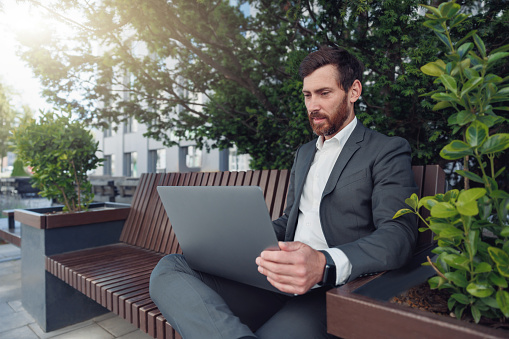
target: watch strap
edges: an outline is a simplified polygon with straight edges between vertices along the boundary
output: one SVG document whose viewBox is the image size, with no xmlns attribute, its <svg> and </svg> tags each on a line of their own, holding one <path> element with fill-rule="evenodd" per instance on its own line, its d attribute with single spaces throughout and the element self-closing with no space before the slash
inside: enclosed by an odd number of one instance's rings
<svg viewBox="0 0 509 339">
<path fill-rule="evenodd" d="M 322 281 L 317 285 L 324 286 L 335 286 L 336 284 L 336 268 L 335 263 L 331 256 L 328 252 L 324 250 L 320 250 L 324 255 L 326 259 L 326 265 L 325 265 L 323 278 Z"/>
</svg>

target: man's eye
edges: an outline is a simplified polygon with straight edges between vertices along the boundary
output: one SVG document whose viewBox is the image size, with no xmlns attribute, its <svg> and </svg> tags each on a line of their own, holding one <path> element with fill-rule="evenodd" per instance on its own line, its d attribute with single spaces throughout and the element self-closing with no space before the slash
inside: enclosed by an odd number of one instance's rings
<svg viewBox="0 0 509 339">
<path fill-rule="evenodd" d="M 329 94 L 331 92 L 322 92 L 321 95 L 324 96 Z"/>
</svg>

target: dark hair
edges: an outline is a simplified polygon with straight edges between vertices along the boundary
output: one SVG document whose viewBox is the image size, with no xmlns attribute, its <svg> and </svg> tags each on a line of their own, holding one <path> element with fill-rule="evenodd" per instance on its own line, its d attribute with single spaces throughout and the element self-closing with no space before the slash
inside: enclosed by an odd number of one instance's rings
<svg viewBox="0 0 509 339">
<path fill-rule="evenodd" d="M 319 68 L 328 65 L 334 65 L 336 68 L 338 77 L 337 81 L 340 86 L 347 93 L 350 87 L 356 79 L 362 82 L 362 77 L 364 69 L 363 64 L 351 54 L 343 48 L 324 46 L 318 50 L 307 55 L 301 63 L 299 67 L 299 76 L 303 79 Z"/>
</svg>

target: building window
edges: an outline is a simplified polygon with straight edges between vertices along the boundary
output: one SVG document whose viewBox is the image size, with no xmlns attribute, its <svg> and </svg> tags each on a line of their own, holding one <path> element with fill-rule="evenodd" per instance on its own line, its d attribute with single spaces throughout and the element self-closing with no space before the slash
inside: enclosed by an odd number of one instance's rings
<svg viewBox="0 0 509 339">
<path fill-rule="evenodd" d="M 202 150 L 197 148 L 196 146 L 189 146 L 185 148 L 187 148 L 186 157 L 186 167 L 191 168 L 199 168 L 201 167 L 202 155 Z"/>
<path fill-rule="evenodd" d="M 246 171 L 250 169 L 249 163 L 250 161 L 250 156 L 247 154 L 239 154 L 237 149 L 238 148 L 234 147 L 229 149 L 228 170 L 231 171 Z"/>
<path fill-rule="evenodd" d="M 156 173 L 165 173 L 166 171 L 166 149 L 160 149 L 156 150 L 150 150 L 149 153 L 149 172 Z"/>
<path fill-rule="evenodd" d="M 200 171 L 202 164 L 202 150 L 194 146 L 184 146 L 179 148 L 179 172 Z"/>
<path fill-rule="evenodd" d="M 138 177 L 137 164 L 137 152 L 131 152 L 129 153 L 124 153 L 124 176 L 133 177 Z"/>
<path fill-rule="evenodd" d="M 112 129 L 110 125 L 109 127 L 104 129 L 103 132 L 103 136 L 106 137 L 111 137 L 112 135 Z"/>
<path fill-rule="evenodd" d="M 138 125 L 137 120 L 132 118 L 133 117 L 129 117 L 124 123 L 124 133 L 133 133 L 137 132 L 137 129 Z"/>
<path fill-rule="evenodd" d="M 114 163 L 115 158 L 114 155 L 107 155 L 104 157 L 103 168 L 103 175 L 114 175 L 115 169 L 115 161 Z"/>
</svg>

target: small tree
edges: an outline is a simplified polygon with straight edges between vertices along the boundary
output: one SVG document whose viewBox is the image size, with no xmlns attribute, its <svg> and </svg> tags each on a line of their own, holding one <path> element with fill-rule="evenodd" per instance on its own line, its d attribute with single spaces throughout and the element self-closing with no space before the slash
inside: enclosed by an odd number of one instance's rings
<svg viewBox="0 0 509 339">
<path fill-rule="evenodd" d="M 93 199 L 92 187 L 87 176 L 87 172 L 96 168 L 102 159 L 97 158 L 98 143 L 94 139 L 91 133 L 86 130 L 83 123 L 72 120 L 70 111 L 63 111 L 61 116 L 51 112 L 43 113 L 38 122 L 32 119 L 20 126 L 12 133 L 18 157 L 26 164 L 32 167 L 34 186 L 40 189 L 40 195 L 63 204 L 66 211 L 78 211 L 86 209 Z"/>
</svg>

